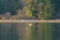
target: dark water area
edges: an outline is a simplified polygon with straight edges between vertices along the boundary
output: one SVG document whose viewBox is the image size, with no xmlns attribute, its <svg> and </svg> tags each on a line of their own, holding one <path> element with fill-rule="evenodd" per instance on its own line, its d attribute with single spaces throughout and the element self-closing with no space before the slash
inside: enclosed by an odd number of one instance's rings
<svg viewBox="0 0 60 40">
<path fill-rule="evenodd" d="M 47 24 L 45 24 L 45 27 L 44 24 L 39 26 L 39 24 L 41 24 L 41 23 L 35 23 L 35 24 L 34 23 L 32 28 L 29 29 L 32 30 L 31 32 L 32 34 L 31 36 L 32 36 L 32 39 L 31 40 L 33 39 L 33 40 L 40 40 L 41 39 L 41 40 L 46 40 L 49 39 L 49 40 L 60 40 L 60 23 L 50 23 L 50 24 L 48 23 L 48 25 Z M 21 23 L 19 24 L 19 23 L 0 23 L 0 40 L 26 40 L 30 38 L 27 38 L 26 33 L 29 32 L 25 30 L 25 28 L 30 26 L 25 26 L 28 25 L 28 24 L 23 23 L 21 24 Z M 41 35 L 39 34 L 42 33 Z M 41 32 L 39 33 L 39 31 Z M 42 35 L 42 37 L 40 37 Z M 49 37 L 48 35 L 50 35 Z M 52 37 L 51 39 L 50 37 Z M 48 37 L 48 38 L 45 37 Z M 19 28 L 17 29 L 17 28 Z M 38 30 L 38 29 L 40 29 Z M 43 27 L 44 27 L 44 28 Z M 43 28 L 43 29 L 42 28 Z M 42 30 L 41 30 L 42 29 Z M 47 33 L 47 34 L 46 34 Z M 28 36 L 29 37 L 29 36 Z M 50 39 L 49 38 L 50 38 Z"/>
<path fill-rule="evenodd" d="M 15 28 L 14 25 L 12 25 L 7 23 L 3 24 L 5 23 L 0 23 L 0 40 L 18 40 L 18 35 L 15 29 L 13 28 Z"/>
</svg>

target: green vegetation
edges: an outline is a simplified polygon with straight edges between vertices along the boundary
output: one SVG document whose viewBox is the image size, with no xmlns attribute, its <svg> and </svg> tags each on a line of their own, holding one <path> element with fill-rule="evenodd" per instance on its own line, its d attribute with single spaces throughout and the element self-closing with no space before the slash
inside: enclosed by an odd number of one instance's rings
<svg viewBox="0 0 60 40">
<path fill-rule="evenodd" d="M 16 15 L 18 13 L 16 11 L 19 9 L 21 9 L 22 11 L 23 7 L 27 4 L 25 3 L 21 0 L 0 0 L 0 14 L 5 14 L 6 12 L 10 12 L 12 16 L 13 15 Z"/>
<path fill-rule="evenodd" d="M 29 11 L 31 12 L 32 16 L 42 19 L 53 19 L 54 18 L 54 14 L 55 8 L 56 7 L 55 4 L 51 4 L 51 0 L 39 0 L 41 1 L 37 0 L 32 0 L 32 1 L 30 5 L 30 10 Z"/>
<path fill-rule="evenodd" d="M 32 16 L 39 18 L 39 19 L 44 19 L 44 20 L 48 19 L 48 20 L 51 20 L 54 19 L 55 16 L 57 16 L 57 13 L 54 12 L 56 11 L 57 4 L 55 0 L 53 1 L 52 0 L 40 0 L 40 1 L 39 0 L 36 0 L 34 1 L 34 0 L 32 0 L 31 4 L 30 4 L 30 10 L 29 11 L 31 12 Z M 32 39 L 31 40 L 55 40 L 52 38 L 53 37 L 53 32 L 52 32 L 52 29 L 54 27 L 52 23 L 40 23 L 38 24 L 38 29 L 37 28 L 34 28 L 34 26 L 31 29 L 32 30 L 31 34 L 32 34 Z M 37 2 L 38 1 L 38 2 Z M 36 14 L 35 13 L 36 13 Z"/>
<path fill-rule="evenodd" d="M 45 0 L 41 3 L 44 3 L 41 5 L 42 11 L 43 12 L 39 13 L 40 15 L 39 16 L 43 19 L 53 19 L 54 18 L 54 14 L 55 6 L 54 4 L 51 4 L 51 0 Z M 42 7 L 43 7 L 43 8 L 42 9 Z"/>
<path fill-rule="evenodd" d="M 32 0 L 32 2 L 31 2 L 29 10 L 32 15 L 32 16 L 36 16 L 38 11 L 36 10 L 37 6 L 35 1 L 37 0 Z"/>
</svg>

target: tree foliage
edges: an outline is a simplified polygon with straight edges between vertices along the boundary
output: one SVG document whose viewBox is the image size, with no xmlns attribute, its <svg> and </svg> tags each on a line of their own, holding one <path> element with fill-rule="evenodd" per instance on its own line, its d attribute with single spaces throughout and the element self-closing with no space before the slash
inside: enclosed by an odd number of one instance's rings
<svg viewBox="0 0 60 40">
<path fill-rule="evenodd" d="M 45 19 L 56 19 L 58 15 L 59 18 L 58 13 L 60 16 L 59 12 L 60 14 L 59 9 L 60 11 L 60 4 L 59 6 L 60 2 L 59 0 L 32 0 L 31 4 L 30 5 L 30 11 L 32 12 L 32 16 L 35 16 L 36 16 L 37 14 L 38 18 Z M 37 9 L 37 13 L 36 11 Z M 35 14 L 36 14 L 36 15 L 35 15 Z"/>
<path fill-rule="evenodd" d="M 42 13 L 40 10 L 41 13 L 39 13 L 40 15 L 39 16 L 43 19 L 53 19 L 54 17 L 55 5 L 56 4 L 51 4 L 51 0 L 43 0 L 42 3 L 44 3 L 40 5 L 42 9 Z M 42 7 L 43 5 L 43 9 Z"/>
<path fill-rule="evenodd" d="M 12 15 L 18 14 L 16 12 L 16 10 L 21 9 L 22 10 L 26 3 L 25 3 L 21 0 L 0 0 L 0 14 L 4 14 L 6 12 L 11 12 Z"/>
<path fill-rule="evenodd" d="M 33 17 L 33 15 L 36 16 L 34 15 L 35 13 L 34 14 L 32 10 L 34 10 L 35 11 L 36 9 L 38 9 L 38 13 L 35 14 L 40 14 L 38 16 L 40 19 L 48 19 L 48 20 L 51 20 L 51 19 L 57 19 L 57 17 L 55 16 L 60 15 L 60 13 L 57 12 L 60 10 L 60 5 L 59 4 L 60 4 L 60 1 L 59 0 L 41 0 L 39 1 L 39 4 L 35 5 L 35 3 L 33 3 L 30 5 L 30 11 L 31 11 Z M 55 26 L 52 23 L 39 23 L 38 29 L 33 27 L 33 26 L 31 34 L 32 33 L 32 40 L 56 40 L 56 39 L 54 39 L 54 37 L 53 37 L 54 35 L 53 36 L 54 33 L 52 28 L 54 28 Z M 40 39 L 37 38 L 39 34 L 39 37 Z M 39 30 L 37 31 L 37 30 Z M 36 38 L 34 39 L 34 38 Z M 59 17 L 60 17 L 60 16 Z M 57 27 L 57 26 L 56 27 Z M 37 29 L 37 30 L 36 30 Z M 56 32 L 55 32 L 56 33 Z M 56 34 L 55 35 L 56 35 Z M 36 37 L 37 36 L 37 37 Z"/>
</svg>

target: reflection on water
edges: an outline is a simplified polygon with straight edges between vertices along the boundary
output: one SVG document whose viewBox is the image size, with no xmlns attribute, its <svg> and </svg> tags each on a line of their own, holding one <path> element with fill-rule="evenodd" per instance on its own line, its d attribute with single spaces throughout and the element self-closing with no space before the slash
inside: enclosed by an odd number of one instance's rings
<svg viewBox="0 0 60 40">
<path fill-rule="evenodd" d="M 18 36 L 16 31 L 14 27 L 15 26 L 7 23 L 3 24 L 0 24 L 0 40 L 18 40 Z"/>
<path fill-rule="evenodd" d="M 0 23 L 0 40 L 60 40 L 60 23 L 30 23 L 32 25 L 29 25 L 29 23 L 4 23 Z"/>
</svg>

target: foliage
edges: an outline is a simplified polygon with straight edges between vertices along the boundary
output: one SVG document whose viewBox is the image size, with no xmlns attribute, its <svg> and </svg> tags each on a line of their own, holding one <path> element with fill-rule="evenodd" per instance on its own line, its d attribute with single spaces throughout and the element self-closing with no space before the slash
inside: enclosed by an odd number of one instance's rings
<svg viewBox="0 0 60 40">
<path fill-rule="evenodd" d="M 46 19 L 53 19 L 54 17 L 55 5 L 56 4 L 51 4 L 51 1 L 49 0 L 44 0 L 43 5 L 45 7 L 41 8 L 45 10 L 42 10 L 42 13 L 40 14 L 41 18 Z"/>
<path fill-rule="evenodd" d="M 5 14 L 7 12 L 11 12 L 12 15 L 16 15 L 17 14 L 16 10 L 21 9 L 22 10 L 25 5 L 25 3 L 20 0 L 0 0 L 0 14 Z"/>
<path fill-rule="evenodd" d="M 57 4 L 55 4 L 56 2 L 55 3 L 51 3 L 51 0 L 41 0 L 39 4 L 36 5 L 34 3 L 30 5 L 30 11 L 32 11 L 31 13 L 32 13 L 32 17 L 34 14 L 32 10 L 34 9 L 34 10 L 39 9 L 37 14 L 39 14 L 38 16 L 40 16 L 39 18 L 41 18 L 41 19 L 53 19 L 55 15 L 56 7 Z M 51 23 L 42 23 L 42 24 L 40 23 L 37 30 L 34 28 L 34 25 L 31 30 L 33 31 L 31 33 L 32 33 L 32 40 L 53 40 L 52 37 L 53 36 L 52 28 L 54 27 Z M 38 6 L 40 7 L 38 8 Z M 34 29 L 36 30 L 34 31 Z M 41 38 L 39 39 L 39 38 Z M 39 8 L 40 8 L 40 9 Z M 38 35 L 39 35 L 39 36 Z M 36 37 L 37 36 L 37 37 Z"/>
<path fill-rule="evenodd" d="M 55 11 L 56 13 L 56 9 L 57 7 L 56 6 L 58 5 L 55 0 L 53 1 L 56 3 L 52 3 L 52 0 L 39 0 L 41 1 L 37 0 L 32 0 L 31 4 L 30 5 L 30 10 L 28 11 L 32 11 L 32 16 L 35 16 L 37 15 L 39 17 L 37 18 L 46 19 L 54 19 L 54 18 L 56 14 Z M 36 15 L 33 15 L 36 13 L 33 11 L 36 11 L 37 9 L 37 11 Z"/>
</svg>

